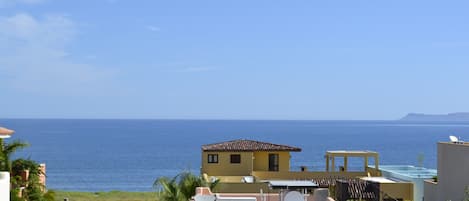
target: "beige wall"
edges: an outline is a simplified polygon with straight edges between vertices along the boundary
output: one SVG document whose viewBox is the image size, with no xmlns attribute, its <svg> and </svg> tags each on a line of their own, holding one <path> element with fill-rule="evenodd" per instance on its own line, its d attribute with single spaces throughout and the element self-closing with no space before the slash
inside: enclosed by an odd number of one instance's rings
<svg viewBox="0 0 469 201">
<path fill-rule="evenodd" d="M 268 171 L 269 163 L 269 154 L 279 154 L 279 171 L 286 172 L 290 170 L 290 152 L 202 152 L 202 168 L 201 172 L 207 174 L 211 176 L 249 176 L 253 170 L 258 171 Z M 230 154 L 241 154 L 241 164 L 230 164 Z M 208 154 L 218 154 L 219 163 L 208 163 Z"/>
<path fill-rule="evenodd" d="M 212 175 L 210 176 L 215 176 L 216 178 L 220 180 L 221 183 L 238 183 L 242 181 L 243 181 L 243 180 L 245 176 L 222 176 L 216 175 Z"/>
<path fill-rule="evenodd" d="M 438 145 L 438 173 L 437 196 L 437 200 L 451 200 L 456 201 L 463 200 L 466 186 L 469 186 L 469 144 L 456 144 L 452 143 L 440 142 Z"/>
<path fill-rule="evenodd" d="M 259 193 L 262 188 L 262 191 L 266 193 L 269 192 L 277 192 L 270 189 L 267 183 L 219 183 L 213 191 L 213 192 L 218 193 Z"/>
<path fill-rule="evenodd" d="M 253 152 L 202 152 L 202 167 L 201 174 L 205 173 L 211 176 L 250 176 L 253 168 Z M 235 164 L 230 163 L 230 154 L 241 154 L 241 163 Z M 218 163 L 208 163 L 208 154 L 218 154 Z"/>
<path fill-rule="evenodd" d="M 371 176 L 382 176 L 382 174 L 380 170 L 378 169 L 367 167 L 366 166 L 365 171 L 366 173 L 370 173 Z"/>
<path fill-rule="evenodd" d="M 268 171 L 269 165 L 269 154 L 279 154 L 279 171 L 289 171 L 290 169 L 290 153 L 288 152 L 254 152 L 254 171 Z"/>
<path fill-rule="evenodd" d="M 401 198 L 404 200 L 409 201 L 413 200 L 413 184 L 409 182 L 402 182 L 400 183 L 381 183 L 380 186 L 380 190 L 393 198 Z"/>
</svg>

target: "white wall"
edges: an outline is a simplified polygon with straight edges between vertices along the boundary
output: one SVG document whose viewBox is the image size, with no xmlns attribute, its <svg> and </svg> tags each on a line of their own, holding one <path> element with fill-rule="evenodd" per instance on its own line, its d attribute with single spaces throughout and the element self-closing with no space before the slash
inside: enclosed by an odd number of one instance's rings
<svg viewBox="0 0 469 201">
<path fill-rule="evenodd" d="M 10 176 L 9 172 L 0 172 L 0 201 L 9 201 L 10 199 Z"/>
<path fill-rule="evenodd" d="M 428 180 L 424 182 L 424 200 L 427 201 L 437 201 L 437 183 Z"/>
<path fill-rule="evenodd" d="M 466 186 L 469 186 L 469 144 L 456 144 L 452 143 L 440 142 L 438 145 L 438 173 L 437 196 L 437 200 L 441 200 L 444 201 L 448 200 L 457 201 L 463 200 Z"/>
</svg>

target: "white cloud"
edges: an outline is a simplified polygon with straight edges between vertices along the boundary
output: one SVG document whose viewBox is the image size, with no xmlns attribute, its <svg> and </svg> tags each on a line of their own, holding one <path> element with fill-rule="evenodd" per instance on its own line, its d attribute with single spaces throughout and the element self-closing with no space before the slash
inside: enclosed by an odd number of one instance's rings
<svg viewBox="0 0 469 201">
<path fill-rule="evenodd" d="M 51 15 L 40 18 L 35 17 L 25 13 L 21 13 L 8 17 L 0 17 L 0 60 L 0 80 L 1 82 L 11 88 L 28 92 L 60 94 L 80 94 L 99 93 L 100 90 L 105 90 L 113 80 L 114 72 L 88 64 L 78 62 L 71 60 L 65 46 L 73 40 L 77 33 L 75 23 L 67 17 L 58 15 Z"/>
<path fill-rule="evenodd" d="M 145 26 L 145 28 L 151 31 L 156 32 L 162 30 L 160 28 L 152 25 L 149 25 Z"/>
<path fill-rule="evenodd" d="M 25 45 L 40 45 L 44 47 L 55 46 L 62 46 L 68 43 L 74 36 L 76 32 L 74 23 L 66 17 L 58 15 L 53 16 L 53 15 L 46 16 L 40 21 L 27 13 L 20 13 L 10 17 L 0 17 L 0 35 L 7 38 L 10 42 L 21 41 L 25 42 Z"/>
<path fill-rule="evenodd" d="M 42 3 L 46 1 L 47 0 L 0 0 L 0 7 L 12 6 L 16 4 L 26 4 L 30 5 Z"/>
</svg>

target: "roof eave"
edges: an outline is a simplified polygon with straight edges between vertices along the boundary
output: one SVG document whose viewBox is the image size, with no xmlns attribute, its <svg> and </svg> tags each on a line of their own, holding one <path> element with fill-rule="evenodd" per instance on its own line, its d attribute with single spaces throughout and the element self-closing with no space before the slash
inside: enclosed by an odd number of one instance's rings
<svg viewBox="0 0 469 201">
<path fill-rule="evenodd" d="M 215 149 L 202 149 L 202 151 L 207 152 L 259 152 L 263 151 L 270 152 L 300 152 L 303 150 L 299 149 L 285 150 L 234 150 L 236 149 L 230 150 L 225 150 L 219 149 L 221 150 Z"/>
</svg>

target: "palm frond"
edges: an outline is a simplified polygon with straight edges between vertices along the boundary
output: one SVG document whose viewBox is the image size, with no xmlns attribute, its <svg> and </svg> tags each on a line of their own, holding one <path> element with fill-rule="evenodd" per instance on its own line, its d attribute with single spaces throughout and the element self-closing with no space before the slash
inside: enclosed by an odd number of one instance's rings
<svg viewBox="0 0 469 201">
<path fill-rule="evenodd" d="M 20 140 L 15 140 L 14 142 L 8 143 L 4 145 L 3 150 L 2 152 L 6 155 L 10 155 L 16 151 L 20 150 L 21 149 L 25 148 L 29 146 L 29 144 Z"/>
</svg>

